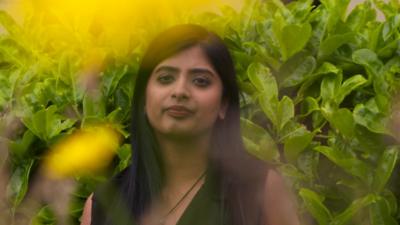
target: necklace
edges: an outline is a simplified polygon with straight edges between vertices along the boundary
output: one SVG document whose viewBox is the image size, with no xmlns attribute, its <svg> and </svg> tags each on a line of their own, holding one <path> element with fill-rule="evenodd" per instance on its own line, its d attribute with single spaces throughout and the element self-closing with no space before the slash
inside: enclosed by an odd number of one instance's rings
<svg viewBox="0 0 400 225">
<path fill-rule="evenodd" d="M 200 181 L 206 174 L 207 170 L 203 172 L 195 182 L 188 190 L 170 210 L 162 217 L 161 218 L 158 223 L 160 225 L 164 225 L 167 217 L 177 208 L 193 189 Z"/>
</svg>

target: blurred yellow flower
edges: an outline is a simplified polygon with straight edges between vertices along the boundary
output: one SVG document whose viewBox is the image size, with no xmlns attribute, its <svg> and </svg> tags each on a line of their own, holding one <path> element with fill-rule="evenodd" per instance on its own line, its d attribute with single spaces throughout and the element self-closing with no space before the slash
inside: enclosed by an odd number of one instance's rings
<svg viewBox="0 0 400 225">
<path fill-rule="evenodd" d="M 121 138 L 120 134 L 109 125 L 95 125 L 97 126 L 85 127 L 75 132 L 62 140 L 49 150 L 48 154 L 44 157 L 43 167 L 45 174 L 52 178 L 60 178 L 72 176 L 89 175 L 102 170 L 110 163 L 119 146 Z"/>
</svg>

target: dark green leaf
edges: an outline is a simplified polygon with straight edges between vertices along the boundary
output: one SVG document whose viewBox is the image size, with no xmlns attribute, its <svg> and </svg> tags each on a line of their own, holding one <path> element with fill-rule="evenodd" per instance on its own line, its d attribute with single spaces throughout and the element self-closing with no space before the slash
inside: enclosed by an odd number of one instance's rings
<svg viewBox="0 0 400 225">
<path fill-rule="evenodd" d="M 26 161 L 22 164 L 17 166 L 17 167 L 13 172 L 7 186 L 7 191 L 6 195 L 11 199 L 13 210 L 15 210 L 24 198 L 28 190 L 29 178 L 30 172 L 35 160 L 33 159 L 28 160 L 30 161 Z"/>
<path fill-rule="evenodd" d="M 333 35 L 324 40 L 321 44 L 319 50 L 318 55 L 318 59 L 326 57 L 330 55 L 341 46 L 344 44 L 348 44 L 352 43 L 356 41 L 356 34 L 352 32 L 348 32 L 350 33 Z"/>
<path fill-rule="evenodd" d="M 346 208 L 343 212 L 338 215 L 334 217 L 330 225 L 343 225 L 348 224 L 348 223 L 360 209 L 361 209 L 369 205 L 374 202 L 376 198 L 374 195 L 370 194 L 366 196 L 355 200 L 354 200 L 349 207 Z"/>
<path fill-rule="evenodd" d="M 388 208 L 388 203 L 387 205 L 385 198 L 380 198 L 382 199 L 376 201 L 375 203 L 371 204 L 370 211 L 371 225 L 398 225 L 398 224 L 394 218 L 389 214 L 390 210 Z"/>
<path fill-rule="evenodd" d="M 351 174 L 357 177 L 362 180 L 367 181 L 370 176 L 369 168 L 367 164 L 363 161 L 360 160 L 351 154 L 345 151 L 325 146 L 318 146 L 314 148 L 314 149 L 324 155 L 337 165 L 350 174 Z"/>
<path fill-rule="evenodd" d="M 368 49 L 361 49 L 356 51 L 352 53 L 352 58 L 354 62 L 363 66 L 364 66 L 369 73 L 371 77 L 377 77 L 379 74 L 379 72 L 383 66 L 383 64 L 377 56 L 376 53 Z"/>
<path fill-rule="evenodd" d="M 371 99 L 367 104 L 368 105 L 360 104 L 356 105 L 356 106 L 353 112 L 353 115 L 355 122 L 367 128 L 371 131 L 377 133 L 388 134 L 389 132 L 387 128 L 388 120 L 379 110 L 375 101 L 375 99 Z"/>
</svg>

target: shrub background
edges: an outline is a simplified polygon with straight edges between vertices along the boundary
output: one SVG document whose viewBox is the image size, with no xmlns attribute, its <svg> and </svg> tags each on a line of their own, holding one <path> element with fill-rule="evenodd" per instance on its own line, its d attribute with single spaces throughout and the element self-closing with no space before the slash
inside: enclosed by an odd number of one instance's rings
<svg viewBox="0 0 400 225">
<path fill-rule="evenodd" d="M 130 159 L 129 128 L 131 99 L 138 63 L 148 40 L 158 32 L 173 24 L 187 22 L 201 24 L 221 35 L 229 47 L 234 58 L 242 93 L 242 125 L 243 137 L 249 152 L 257 157 L 277 165 L 298 195 L 303 219 L 313 224 L 328 225 L 360 224 L 367 225 L 394 225 L 400 222 L 399 200 L 400 190 L 398 171 L 399 137 L 396 116 L 399 112 L 394 110 L 400 99 L 393 97 L 398 93 L 400 82 L 400 3 L 396 1 L 366 1 L 347 13 L 348 0 L 325 0 L 317 7 L 309 0 L 299 0 L 285 5 L 277 0 L 265 1 L 247 1 L 240 12 L 225 5 L 220 13 L 206 12 L 193 16 L 177 13 L 166 20 L 154 18 L 131 30 L 129 35 L 110 33 L 111 28 L 96 23 L 80 24 L 67 23 L 54 15 L 34 11 L 25 17 L 23 23 L 18 23 L 5 11 L 0 11 L 0 23 L 4 31 L 0 35 L 0 116 L 2 177 L 7 177 L 3 216 L 17 225 L 19 217 L 33 218 L 33 224 L 56 224 L 57 209 L 45 202 L 31 215 L 24 210 L 24 204 L 37 175 L 41 159 L 52 144 L 75 130 L 95 122 L 112 122 L 127 139 L 120 148 L 109 173 L 91 177 L 75 177 L 76 185 L 72 193 L 72 201 L 69 205 L 69 222 L 77 225 L 84 201 L 97 183 L 127 167 Z M 383 12 L 386 20 L 378 22 L 373 4 Z M 59 197 L 55 192 L 53 198 Z"/>
</svg>

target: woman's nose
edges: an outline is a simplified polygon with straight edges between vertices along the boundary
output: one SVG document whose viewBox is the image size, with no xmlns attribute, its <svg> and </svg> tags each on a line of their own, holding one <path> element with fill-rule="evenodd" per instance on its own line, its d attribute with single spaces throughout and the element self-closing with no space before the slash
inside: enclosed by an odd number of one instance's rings
<svg viewBox="0 0 400 225">
<path fill-rule="evenodd" d="M 190 92 L 186 79 L 181 76 L 180 77 L 177 81 L 176 80 L 174 87 L 173 85 L 172 96 L 170 97 L 175 98 L 178 100 L 188 99 L 190 96 Z"/>
</svg>

